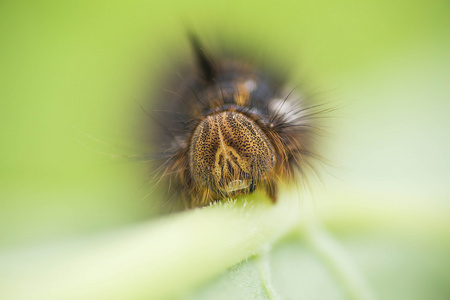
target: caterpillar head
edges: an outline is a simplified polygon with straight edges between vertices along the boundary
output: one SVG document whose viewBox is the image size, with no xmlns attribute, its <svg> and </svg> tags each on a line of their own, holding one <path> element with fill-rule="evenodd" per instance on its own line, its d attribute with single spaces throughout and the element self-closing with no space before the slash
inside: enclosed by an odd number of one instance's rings
<svg viewBox="0 0 450 300">
<path fill-rule="evenodd" d="M 265 134 L 252 118 L 236 111 L 223 111 L 208 116 L 200 122 L 192 135 L 189 152 L 189 168 L 195 185 L 201 190 L 223 197 L 230 197 L 253 192 L 259 183 L 265 180 L 273 174 L 276 163 L 276 154 L 273 146 Z"/>
</svg>

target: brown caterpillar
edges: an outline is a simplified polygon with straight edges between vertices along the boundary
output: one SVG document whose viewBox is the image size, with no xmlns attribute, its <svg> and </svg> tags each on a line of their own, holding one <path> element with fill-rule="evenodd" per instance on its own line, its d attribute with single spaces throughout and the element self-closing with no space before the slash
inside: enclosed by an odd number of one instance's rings
<svg viewBox="0 0 450 300">
<path fill-rule="evenodd" d="M 314 157 L 313 136 L 316 130 L 311 121 L 318 112 L 316 106 L 305 106 L 303 101 L 296 91 L 288 87 L 283 76 L 277 76 L 271 71 L 248 63 L 244 60 L 227 57 L 213 57 L 201 46 L 196 38 L 191 38 L 192 44 L 196 59 L 196 68 L 187 70 L 182 77 L 172 81 L 158 110 L 159 126 L 163 125 L 155 135 L 155 144 L 159 146 L 162 159 L 159 166 L 162 178 L 169 182 L 171 191 L 180 192 L 175 195 L 184 201 L 187 208 L 207 205 L 215 201 L 244 194 L 249 194 L 258 189 L 263 189 L 274 203 L 277 201 L 277 188 L 280 182 L 289 182 L 302 175 L 304 167 L 310 166 L 309 158 Z"/>
</svg>

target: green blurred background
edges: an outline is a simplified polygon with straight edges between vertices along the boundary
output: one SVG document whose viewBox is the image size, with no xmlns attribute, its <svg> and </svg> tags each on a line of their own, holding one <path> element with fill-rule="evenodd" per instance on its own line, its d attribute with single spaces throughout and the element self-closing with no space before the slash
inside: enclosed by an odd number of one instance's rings
<svg viewBox="0 0 450 300">
<path fill-rule="evenodd" d="M 240 38 L 248 36 L 260 42 L 255 47 L 274 49 L 274 57 L 295 62 L 293 80 L 306 79 L 317 93 L 317 100 L 341 107 L 328 122 L 328 134 L 323 151 L 332 166 L 325 169 L 322 190 L 317 192 L 317 208 L 330 229 L 348 237 L 365 225 L 381 236 L 401 227 L 399 235 L 428 245 L 440 253 L 435 260 L 424 262 L 425 269 L 440 268 L 436 275 L 441 281 L 433 290 L 445 299 L 450 293 L 442 290 L 450 276 L 445 270 L 450 264 L 444 253 L 449 249 L 450 177 L 450 117 L 450 34 L 449 1 L 427 1 L 206 1 L 1 1 L 0 7 L 0 247 L 9 250 L 87 235 L 139 222 L 153 217 L 157 193 L 145 198 L 148 166 L 114 156 L 139 154 L 142 149 L 133 131 L 145 116 L 137 102 L 148 108 L 165 64 L 177 62 L 174 53 L 188 51 L 185 35 L 186 23 L 207 39 L 213 39 L 216 31 Z M 417 254 L 410 261 L 415 261 L 423 254 Z"/>
</svg>

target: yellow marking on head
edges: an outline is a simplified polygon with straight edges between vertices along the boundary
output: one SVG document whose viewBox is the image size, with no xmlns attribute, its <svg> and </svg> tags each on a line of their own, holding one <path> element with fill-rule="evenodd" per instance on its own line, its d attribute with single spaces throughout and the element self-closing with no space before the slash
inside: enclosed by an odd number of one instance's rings
<svg viewBox="0 0 450 300">
<path fill-rule="evenodd" d="M 245 106 L 249 100 L 250 98 L 250 93 L 247 88 L 246 89 L 245 83 L 238 83 L 237 86 L 237 92 L 234 96 L 234 100 L 237 105 L 241 106 Z"/>
</svg>

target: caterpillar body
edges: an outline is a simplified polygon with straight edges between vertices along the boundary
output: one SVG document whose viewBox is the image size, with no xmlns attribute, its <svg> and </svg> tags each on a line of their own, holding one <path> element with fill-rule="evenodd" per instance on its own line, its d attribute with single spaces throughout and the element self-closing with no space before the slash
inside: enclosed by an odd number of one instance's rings
<svg viewBox="0 0 450 300">
<path fill-rule="evenodd" d="M 155 144 L 159 146 L 161 157 L 159 168 L 163 180 L 170 182 L 171 191 L 175 191 L 178 198 L 183 199 L 184 206 L 188 208 L 208 205 L 213 202 L 246 194 L 262 189 L 275 204 L 277 200 L 279 182 L 290 182 L 302 176 L 304 167 L 310 166 L 310 158 L 315 156 L 313 143 L 315 131 L 312 121 L 318 113 L 317 106 L 307 106 L 296 89 L 292 88 L 283 76 L 279 76 L 269 70 L 235 57 L 214 57 L 201 46 L 197 38 L 191 37 L 192 48 L 195 55 L 196 67 L 186 71 L 176 80 L 172 80 L 163 99 L 159 104 L 161 115 L 159 124 L 163 127 L 155 137 Z"/>
</svg>

